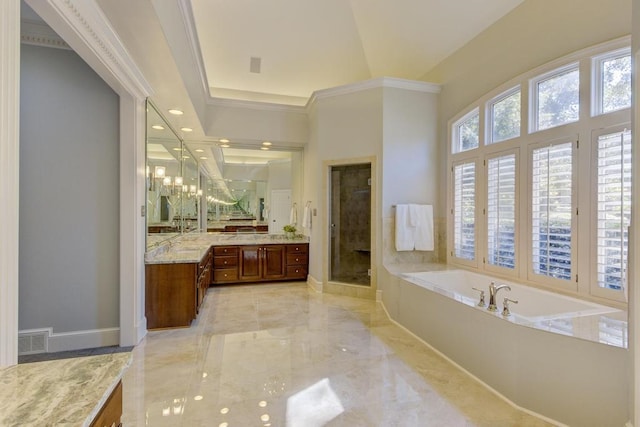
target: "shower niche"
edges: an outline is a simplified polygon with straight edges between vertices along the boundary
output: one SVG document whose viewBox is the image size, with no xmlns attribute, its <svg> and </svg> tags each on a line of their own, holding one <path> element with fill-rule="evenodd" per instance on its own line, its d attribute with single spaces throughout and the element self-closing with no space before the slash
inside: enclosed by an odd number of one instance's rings
<svg viewBox="0 0 640 427">
<path fill-rule="evenodd" d="M 330 173 L 330 237 L 329 248 L 330 252 L 329 275 L 331 281 L 341 283 L 366 286 L 371 286 L 371 164 L 367 163 L 331 166 Z"/>
</svg>

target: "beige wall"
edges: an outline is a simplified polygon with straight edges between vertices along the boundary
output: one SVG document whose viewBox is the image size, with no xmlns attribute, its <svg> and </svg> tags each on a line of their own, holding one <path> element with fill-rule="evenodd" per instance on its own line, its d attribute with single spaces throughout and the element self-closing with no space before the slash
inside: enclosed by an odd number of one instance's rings
<svg viewBox="0 0 640 427">
<path fill-rule="evenodd" d="M 631 0 L 526 0 L 522 4 L 443 61 L 424 76 L 422 80 L 440 84 L 442 88 L 439 99 L 438 112 L 438 136 L 440 165 L 446 165 L 448 149 L 447 132 L 447 121 L 482 96 L 498 86 L 527 71 L 580 49 L 626 35 L 631 33 Z M 444 185 L 446 181 L 446 168 L 441 166 L 438 181 Z M 438 206 L 446 203 L 446 192 L 442 184 Z"/>
</svg>

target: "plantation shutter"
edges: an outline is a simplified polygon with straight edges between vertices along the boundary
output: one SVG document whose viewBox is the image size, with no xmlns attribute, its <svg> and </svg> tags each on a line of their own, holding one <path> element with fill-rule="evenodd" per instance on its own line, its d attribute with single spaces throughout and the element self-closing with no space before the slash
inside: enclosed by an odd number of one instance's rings
<svg viewBox="0 0 640 427">
<path fill-rule="evenodd" d="M 475 163 L 465 163 L 454 166 L 454 251 L 456 257 L 469 260 L 475 259 L 475 183 L 476 178 L 475 171 Z"/>
<path fill-rule="evenodd" d="M 488 199 L 487 214 L 488 252 L 487 263 L 493 265 L 511 269 L 515 269 L 515 230 L 516 208 L 516 158 L 515 153 L 490 159 L 487 163 L 487 179 Z"/>
</svg>

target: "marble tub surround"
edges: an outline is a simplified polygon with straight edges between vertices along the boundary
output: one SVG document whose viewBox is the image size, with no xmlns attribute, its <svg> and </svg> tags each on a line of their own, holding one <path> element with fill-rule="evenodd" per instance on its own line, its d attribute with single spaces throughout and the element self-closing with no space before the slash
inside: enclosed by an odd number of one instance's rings
<svg viewBox="0 0 640 427">
<path fill-rule="evenodd" d="M 133 351 L 133 360 L 123 379 L 124 391 L 123 424 L 129 426 L 179 427 L 216 426 L 389 426 L 509 426 L 528 427 L 553 425 L 513 408 L 389 320 L 382 306 L 374 301 L 317 293 L 309 290 L 305 283 L 291 282 L 213 288 L 209 290 L 200 315 L 189 329 L 151 332 Z"/>
<path fill-rule="evenodd" d="M 309 239 L 307 236 L 299 235 L 292 239 L 282 234 L 238 233 L 189 233 L 165 243 L 145 253 L 145 264 L 183 263 L 195 263 L 200 261 L 211 246 L 238 245 L 286 244 L 304 243 L 308 243 Z"/>
<path fill-rule="evenodd" d="M 131 353 L 117 353 L 113 354 L 29 363 L 0 369 L 0 426 L 51 426 L 55 425 L 76 426 L 89 426 L 121 378 L 131 359 Z"/>
</svg>

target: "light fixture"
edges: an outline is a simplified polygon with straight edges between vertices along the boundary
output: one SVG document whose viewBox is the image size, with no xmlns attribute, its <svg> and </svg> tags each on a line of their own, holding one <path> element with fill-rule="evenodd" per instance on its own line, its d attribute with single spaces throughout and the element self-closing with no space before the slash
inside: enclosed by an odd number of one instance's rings
<svg viewBox="0 0 640 427">
<path fill-rule="evenodd" d="M 264 146 L 260 148 L 262 149 L 260 150 L 266 150 L 264 151 L 269 150 L 269 147 Z"/>
<path fill-rule="evenodd" d="M 174 150 L 172 151 L 182 151 L 182 149 L 178 147 L 176 147 L 172 149 Z"/>
<path fill-rule="evenodd" d="M 174 181 L 175 185 L 179 186 L 183 185 L 183 178 L 180 176 L 176 176 Z"/>
<path fill-rule="evenodd" d="M 228 148 L 231 146 L 228 144 L 221 144 L 220 147 L 224 148 Z"/>
<path fill-rule="evenodd" d="M 202 156 L 198 158 L 201 160 L 207 160 L 208 158 L 209 157 Z"/>
<path fill-rule="evenodd" d="M 172 184 L 172 180 L 170 176 L 165 176 L 163 180 L 163 185 L 170 185 Z"/>
<path fill-rule="evenodd" d="M 188 189 L 188 184 L 187 186 L 186 184 L 182 186 L 182 190 L 184 193 L 188 192 L 189 188 Z"/>
<path fill-rule="evenodd" d="M 167 111 L 171 114 L 176 115 L 183 115 L 184 113 L 183 111 L 176 109 L 170 109 Z"/>
<path fill-rule="evenodd" d="M 267 146 L 271 146 L 272 144 L 272 143 L 268 141 L 264 141 L 262 144 L 262 145 Z"/>
<path fill-rule="evenodd" d="M 205 151 L 202 149 L 195 149 L 194 151 L 199 153 L 203 153 Z"/>
<path fill-rule="evenodd" d="M 203 195 L 203 191 L 202 189 L 198 189 L 197 192 L 197 196 L 201 196 Z"/>
<path fill-rule="evenodd" d="M 164 178 L 166 169 L 164 166 L 155 166 L 154 173 L 156 178 Z"/>
<path fill-rule="evenodd" d="M 152 129 L 159 130 L 164 130 L 165 128 L 163 126 L 159 125 L 151 125 Z"/>
<path fill-rule="evenodd" d="M 189 192 L 192 194 L 196 194 L 197 190 L 197 186 L 195 185 L 190 185 Z"/>
<path fill-rule="evenodd" d="M 194 130 L 191 128 L 187 127 L 183 127 L 180 129 L 184 132 L 191 132 Z"/>
<path fill-rule="evenodd" d="M 219 139 L 219 142 L 224 143 L 229 143 L 230 141 L 228 139 L 224 138 L 223 139 Z"/>
<path fill-rule="evenodd" d="M 190 157 L 185 155 L 184 157 L 183 155 L 183 159 L 189 159 Z"/>
</svg>

